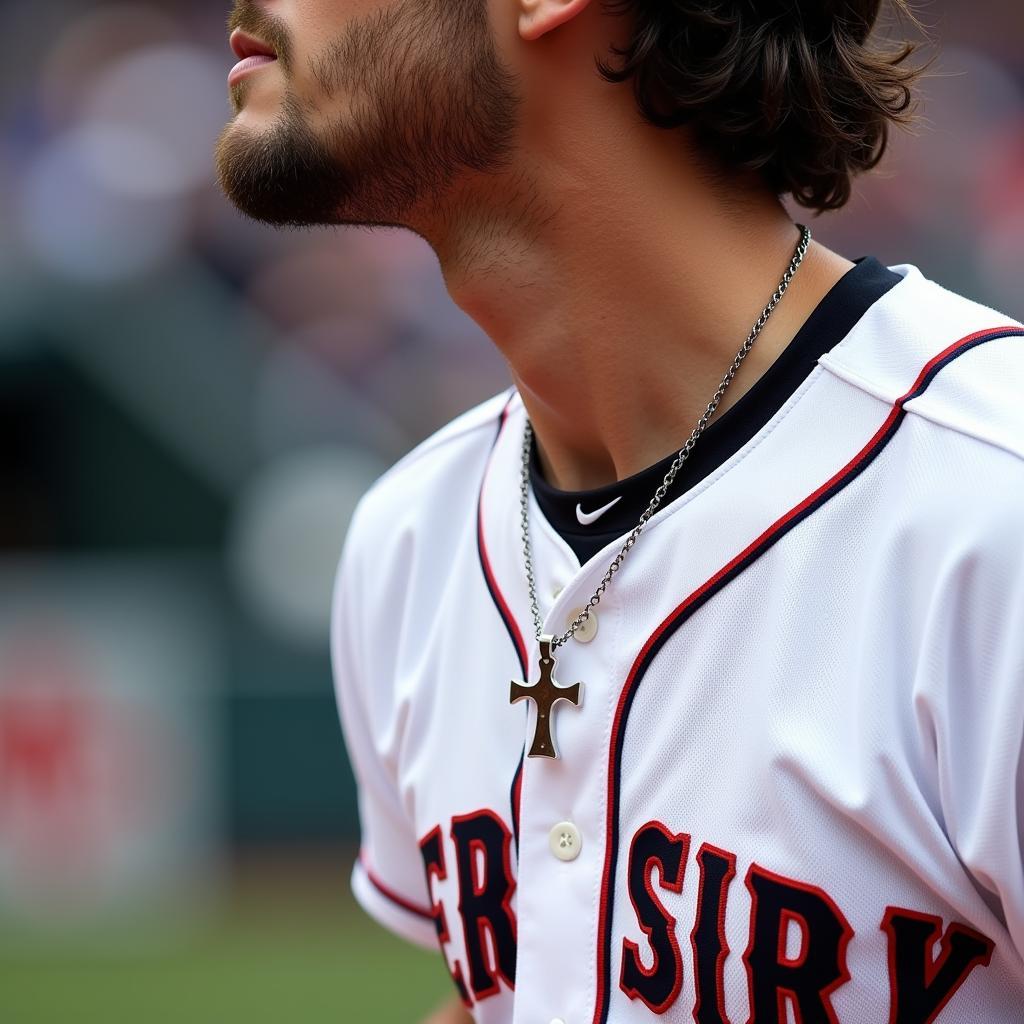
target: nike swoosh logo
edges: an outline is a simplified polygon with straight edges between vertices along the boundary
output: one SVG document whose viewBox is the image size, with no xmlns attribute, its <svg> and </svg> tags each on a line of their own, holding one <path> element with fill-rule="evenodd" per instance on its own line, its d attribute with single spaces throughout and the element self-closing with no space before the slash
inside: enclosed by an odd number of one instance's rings
<svg viewBox="0 0 1024 1024">
<path fill-rule="evenodd" d="M 585 513 L 582 509 L 581 504 L 578 503 L 576 507 L 576 515 L 579 523 L 586 526 L 591 525 L 599 519 L 609 510 L 620 501 L 622 496 L 619 496 L 606 505 L 590 513 Z"/>
</svg>

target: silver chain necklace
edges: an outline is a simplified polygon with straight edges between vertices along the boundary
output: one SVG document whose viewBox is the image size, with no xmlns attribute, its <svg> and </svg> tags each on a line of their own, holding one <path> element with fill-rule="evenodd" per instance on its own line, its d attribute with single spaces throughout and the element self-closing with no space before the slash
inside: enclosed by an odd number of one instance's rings
<svg viewBox="0 0 1024 1024">
<path fill-rule="evenodd" d="M 722 380 L 713 398 L 675 459 L 638 522 L 611 563 L 592 596 L 564 633 L 552 636 L 544 634 L 537 594 L 529 527 L 529 471 L 533 434 L 531 423 L 527 420 L 523 435 L 521 469 L 521 527 L 526 574 L 536 638 L 541 650 L 541 681 L 531 687 L 513 680 L 511 702 L 530 697 L 537 702 L 538 718 L 531 756 L 558 757 L 550 730 L 552 717 L 551 708 L 556 701 L 565 700 L 578 706 L 582 699 L 582 684 L 562 688 L 553 680 L 554 651 L 573 637 L 588 620 L 650 519 L 661 505 L 675 479 L 710 420 L 743 361 L 786 291 L 807 253 L 811 238 L 810 228 L 797 224 L 801 231 L 801 237 L 788 268 Z"/>
<path fill-rule="evenodd" d="M 660 506 L 676 477 L 714 413 L 742 363 L 776 307 L 787 290 L 808 249 L 811 237 L 809 228 L 797 224 L 801 229 L 801 239 L 785 274 L 733 361 L 714 396 L 683 447 L 679 452 L 638 522 L 609 566 L 593 595 L 566 632 L 553 638 L 552 648 L 556 649 L 567 642 L 589 619 L 592 609 L 596 608 L 609 584 L 650 519 Z M 536 637 L 539 642 L 543 630 L 537 596 L 529 528 L 529 468 L 533 435 L 532 426 L 527 419 L 523 440 L 521 480 L 521 523 L 526 572 Z"/>
</svg>

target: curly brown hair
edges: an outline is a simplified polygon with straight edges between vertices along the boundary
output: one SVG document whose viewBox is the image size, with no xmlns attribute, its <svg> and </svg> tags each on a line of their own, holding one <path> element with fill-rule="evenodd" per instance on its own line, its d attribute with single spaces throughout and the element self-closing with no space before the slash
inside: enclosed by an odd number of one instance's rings
<svg viewBox="0 0 1024 1024">
<path fill-rule="evenodd" d="M 870 38 L 884 2 L 921 29 L 904 0 L 604 0 L 609 13 L 634 15 L 631 39 L 625 48 L 612 47 L 620 67 L 598 60 L 598 72 L 611 83 L 631 81 L 641 113 L 648 123 L 665 129 L 690 125 L 699 144 L 729 167 L 757 171 L 777 194 L 791 194 L 800 205 L 820 211 L 838 209 L 849 201 L 853 176 L 877 165 L 886 150 L 891 125 L 912 123 L 914 103 L 912 87 L 924 68 L 905 65 L 919 45 L 908 41 L 891 49 Z"/>
</svg>

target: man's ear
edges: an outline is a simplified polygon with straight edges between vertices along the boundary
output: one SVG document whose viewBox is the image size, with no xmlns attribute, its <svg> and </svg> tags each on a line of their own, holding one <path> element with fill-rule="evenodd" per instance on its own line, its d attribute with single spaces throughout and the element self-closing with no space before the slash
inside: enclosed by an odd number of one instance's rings
<svg viewBox="0 0 1024 1024">
<path fill-rule="evenodd" d="M 533 41 L 572 19 L 589 6 L 592 0 L 520 0 L 519 33 L 521 38 L 527 41 Z"/>
</svg>

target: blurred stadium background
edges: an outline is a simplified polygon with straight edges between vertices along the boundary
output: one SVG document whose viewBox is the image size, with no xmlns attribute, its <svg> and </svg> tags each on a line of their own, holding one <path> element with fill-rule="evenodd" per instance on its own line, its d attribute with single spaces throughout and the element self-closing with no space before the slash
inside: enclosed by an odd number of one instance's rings
<svg viewBox="0 0 1024 1024">
<path fill-rule="evenodd" d="M 242 221 L 213 185 L 211 147 L 227 117 L 225 3 L 178 0 L 175 4 L 4 0 L 5 56 L 0 68 L 0 805 L 0 1021 L 342 1021 L 411 1022 L 447 992 L 440 959 L 406 950 L 361 916 L 346 893 L 357 833 L 354 792 L 337 725 L 327 655 L 328 601 L 335 564 L 353 504 L 375 475 L 448 418 L 506 385 L 504 366 L 477 328 L 450 303 L 431 250 L 411 234 L 356 231 L 274 233 Z M 916 137 L 898 136 L 880 174 L 861 184 L 849 210 L 813 221 L 818 237 L 850 257 L 873 254 L 889 264 L 910 262 L 949 287 L 1024 318 L 1024 6 L 1004 0 L 948 1 L 917 5 L 943 55 L 923 91 L 926 120 Z"/>
</svg>

